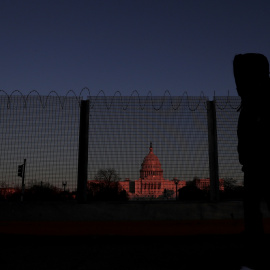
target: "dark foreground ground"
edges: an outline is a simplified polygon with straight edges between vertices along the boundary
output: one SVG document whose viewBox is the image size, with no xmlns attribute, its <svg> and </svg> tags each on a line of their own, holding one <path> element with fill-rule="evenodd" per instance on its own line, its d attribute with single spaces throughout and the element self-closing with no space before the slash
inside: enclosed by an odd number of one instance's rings
<svg viewBox="0 0 270 270">
<path fill-rule="evenodd" d="M 240 269 L 242 258 L 243 243 L 240 235 L 206 235 L 188 236 L 136 237 L 98 236 L 100 237 L 88 236 L 87 237 L 81 236 L 72 237 L 64 236 L 60 237 L 54 236 L 31 236 L 23 235 L 15 236 L 13 235 L 3 241 L 2 235 L 1 254 L 1 269 L 48 269 L 52 270 L 57 269 L 73 270 L 78 269 L 82 270 L 91 269 L 184 269 Z"/>
<path fill-rule="evenodd" d="M 0 205 L 0 270 L 18 269 L 35 270 L 62 270 L 130 269 L 195 270 L 199 269 L 222 270 L 239 270 L 243 261 L 252 256 L 244 254 L 244 248 L 249 246 L 243 239 L 243 220 L 238 203 L 228 203 L 215 205 L 202 204 L 172 205 L 136 205 L 85 205 L 81 206 L 73 205 L 46 204 L 36 205 Z M 257 261 L 261 269 L 270 269 L 270 220 L 268 216 L 265 220 L 266 234 L 264 238 L 264 245 L 250 246 L 254 251 L 259 251 Z"/>
<path fill-rule="evenodd" d="M 55 235 L 15 234 L 4 234 L 0 235 L 1 240 L 0 263 L 0 269 L 36 269 L 41 270 L 46 269 L 55 270 L 118 269 L 177 269 L 181 270 L 206 269 L 239 270 L 242 263 L 247 257 L 243 251 L 245 246 L 242 233 L 227 234 L 223 232 L 220 234 L 213 233 L 207 234 L 173 235 L 155 235 L 151 236 L 143 235 L 124 236 L 114 235 L 65 235 L 59 236 Z M 270 238 L 270 234 L 266 234 L 265 239 L 267 245 L 263 254 L 261 251 L 258 261 L 261 267 L 257 269 L 270 269 L 269 248 Z M 255 247 L 256 250 L 261 247 Z"/>
</svg>

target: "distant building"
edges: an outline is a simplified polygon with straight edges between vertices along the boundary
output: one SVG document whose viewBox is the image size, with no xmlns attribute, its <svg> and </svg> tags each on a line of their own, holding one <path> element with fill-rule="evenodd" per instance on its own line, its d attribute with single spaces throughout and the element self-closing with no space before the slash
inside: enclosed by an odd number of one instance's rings
<svg viewBox="0 0 270 270">
<path fill-rule="evenodd" d="M 138 180 L 132 181 L 128 179 L 119 182 L 122 188 L 127 191 L 131 199 L 142 198 L 152 198 L 165 197 L 169 194 L 174 195 L 175 191 L 185 186 L 186 186 L 186 181 L 180 181 L 175 178 L 172 180 L 168 180 L 164 179 L 163 174 L 163 169 L 161 168 L 161 164 L 157 156 L 153 152 L 152 142 L 150 144 L 149 153 L 145 157 L 142 164 L 141 163 L 140 177 Z M 177 186 L 175 185 L 177 181 Z"/>
<path fill-rule="evenodd" d="M 118 182 L 120 189 L 125 190 L 128 194 L 130 199 L 151 198 L 169 198 L 167 197 L 175 198 L 175 191 L 185 186 L 186 186 L 186 181 L 174 179 L 172 180 L 168 180 L 164 179 L 163 174 L 163 169 L 161 168 L 161 164 L 157 156 L 153 152 L 152 142 L 150 144 L 149 153 L 145 157 L 142 164 L 141 163 L 140 178 L 137 180 L 133 181 L 127 178 L 123 181 Z M 102 182 L 95 180 L 89 180 L 87 184 L 89 189 L 90 187 L 95 194 L 95 185 Z M 98 184 L 97 187 L 98 190 Z"/>
<path fill-rule="evenodd" d="M 196 187 L 202 190 L 209 190 L 210 188 L 210 179 L 208 178 L 204 179 L 195 179 L 195 183 Z M 224 191 L 224 181 L 223 179 L 219 179 L 219 190 Z"/>
<path fill-rule="evenodd" d="M 6 199 L 7 197 L 13 194 L 19 190 L 14 188 L 8 187 L 3 187 L 1 188 L 0 189 L 0 195 Z"/>
<path fill-rule="evenodd" d="M 94 195 L 98 192 L 99 192 L 102 187 L 104 188 L 106 186 L 112 188 L 117 188 L 117 185 L 118 183 L 121 189 L 121 184 L 120 186 L 119 182 L 111 182 L 109 183 L 105 181 L 101 180 L 88 180 L 87 183 L 87 187 L 90 191 L 91 189 L 92 194 Z"/>
<path fill-rule="evenodd" d="M 143 161 L 141 165 L 140 174 L 140 178 L 133 181 L 127 178 L 123 181 L 119 181 L 119 185 L 120 189 L 125 190 L 128 194 L 130 199 L 153 198 L 175 198 L 176 189 L 178 190 L 186 186 L 186 181 L 182 180 L 179 180 L 175 178 L 171 180 L 164 179 L 163 174 L 163 170 L 160 162 L 158 158 L 154 153 L 152 143 L 150 143 L 149 153 L 145 156 Z M 210 189 L 210 178 L 203 179 L 195 179 L 195 183 L 198 188 L 202 190 L 206 190 Z M 224 180 L 220 179 L 219 181 L 220 185 L 219 187 L 223 192 L 224 188 Z M 91 183 L 99 183 L 99 181 L 95 180 L 88 181 L 88 185 Z"/>
</svg>

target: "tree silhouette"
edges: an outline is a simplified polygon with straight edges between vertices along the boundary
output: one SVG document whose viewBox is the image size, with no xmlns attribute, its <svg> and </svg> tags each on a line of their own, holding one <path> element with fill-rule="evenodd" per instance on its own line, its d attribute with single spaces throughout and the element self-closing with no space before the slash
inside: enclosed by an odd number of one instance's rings
<svg viewBox="0 0 270 270">
<path fill-rule="evenodd" d="M 128 200 L 128 195 L 125 190 L 122 190 L 119 184 L 120 179 L 121 179 L 114 168 L 108 168 L 106 169 L 99 169 L 96 175 L 94 180 L 97 180 L 94 182 L 90 182 L 88 186 L 88 199 L 91 200 L 100 200 L 104 201 L 113 200 L 111 201 L 120 200 Z"/>
<path fill-rule="evenodd" d="M 96 175 L 95 176 L 95 180 L 99 181 L 104 183 L 104 187 L 110 187 L 116 183 L 117 182 L 121 180 L 121 179 L 114 168 L 109 168 L 105 169 L 99 169 Z"/>
</svg>

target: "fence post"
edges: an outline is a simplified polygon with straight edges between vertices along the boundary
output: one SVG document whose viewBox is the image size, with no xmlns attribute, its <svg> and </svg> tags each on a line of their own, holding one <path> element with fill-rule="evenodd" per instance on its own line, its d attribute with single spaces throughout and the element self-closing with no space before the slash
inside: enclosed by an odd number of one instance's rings
<svg viewBox="0 0 270 270">
<path fill-rule="evenodd" d="M 79 138 L 79 143 L 78 164 L 77 186 L 77 194 L 76 198 L 79 203 L 86 203 L 87 197 L 86 199 L 87 193 L 86 195 L 87 189 L 88 165 L 88 146 L 89 124 L 89 100 L 83 100 L 81 101 L 80 112 L 80 117 Z"/>
<path fill-rule="evenodd" d="M 207 101 L 207 110 L 208 132 L 208 143 L 209 163 L 210 185 L 210 197 L 211 201 L 215 202 L 219 201 L 219 177 L 218 156 L 217 131 L 216 118 L 216 114 L 215 101 Z"/>
</svg>

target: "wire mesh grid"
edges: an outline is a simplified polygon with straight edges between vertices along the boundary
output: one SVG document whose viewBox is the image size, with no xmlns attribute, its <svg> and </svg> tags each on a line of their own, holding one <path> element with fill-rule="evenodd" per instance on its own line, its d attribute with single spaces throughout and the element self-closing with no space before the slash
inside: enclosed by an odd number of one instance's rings
<svg viewBox="0 0 270 270">
<path fill-rule="evenodd" d="M 242 184 L 243 180 L 243 173 L 241 169 L 241 166 L 238 160 L 237 144 L 238 144 L 237 132 L 237 128 L 239 113 L 237 110 L 241 102 L 240 97 L 230 97 L 230 98 L 222 96 L 223 97 L 216 97 L 216 110 L 217 126 L 218 148 L 219 174 L 220 178 L 227 179 L 232 179 L 236 180 L 238 184 Z"/>
<path fill-rule="evenodd" d="M 77 99 L 72 97 L 66 98 L 63 108 L 58 97 L 43 97 L 32 96 L 28 97 L 26 102 L 21 96 L 12 96 L 11 98 L 6 96 L 0 96 L 0 108 L 1 112 L 0 116 L 1 148 L 1 160 L 0 183 L 4 183 L 10 187 L 17 187 L 21 185 L 21 179 L 17 174 L 17 168 L 26 158 L 25 182 L 26 188 L 34 184 L 47 183 L 62 189 L 62 183 L 67 181 L 67 188 L 72 189 L 76 188 L 77 174 L 78 138 L 79 128 L 79 117 L 80 107 Z M 42 104 L 46 104 L 45 108 Z"/>
<path fill-rule="evenodd" d="M 93 180 L 98 170 L 104 168 L 114 168 L 122 179 L 137 180 L 140 176 L 140 170 L 144 157 L 148 154 L 150 142 L 152 142 L 154 152 L 160 160 L 163 171 L 164 178 L 170 180 L 176 177 L 180 180 L 191 181 L 194 177 L 209 178 L 208 143 L 207 111 L 206 107 L 207 97 L 156 97 L 116 96 L 110 97 L 100 96 L 90 97 L 89 137 L 88 162 L 88 179 Z M 77 97 L 53 97 L 29 96 L 26 101 L 20 96 L 12 96 L 2 95 L 0 99 L 0 131 L 1 135 L 0 164 L 0 183 L 4 183 L 10 187 L 16 187 L 21 185 L 21 178 L 17 176 L 18 165 L 26 158 L 26 188 L 34 183 L 47 182 L 62 189 L 62 183 L 67 182 L 66 188 L 72 190 L 76 189 L 78 158 L 80 103 Z M 241 167 L 238 161 L 237 146 L 237 127 L 238 115 L 237 108 L 241 102 L 239 97 L 215 97 L 216 103 L 218 145 L 219 165 L 219 178 L 232 178 L 241 183 L 242 177 Z"/>
<path fill-rule="evenodd" d="M 159 159 L 164 173 L 164 178 L 170 180 L 176 177 L 180 180 L 192 180 L 195 176 L 204 178 L 209 176 L 208 167 L 208 144 L 207 121 L 206 98 L 196 97 L 164 97 L 121 97 L 117 97 L 98 97 L 92 100 L 91 99 L 90 112 L 89 151 L 89 167 L 88 178 L 92 180 L 99 169 L 114 168 L 121 178 L 123 180 L 127 178 L 134 180 L 139 179 L 140 175 L 141 164 L 145 156 L 148 155 L 150 142 L 153 144 L 153 150 Z"/>
</svg>

